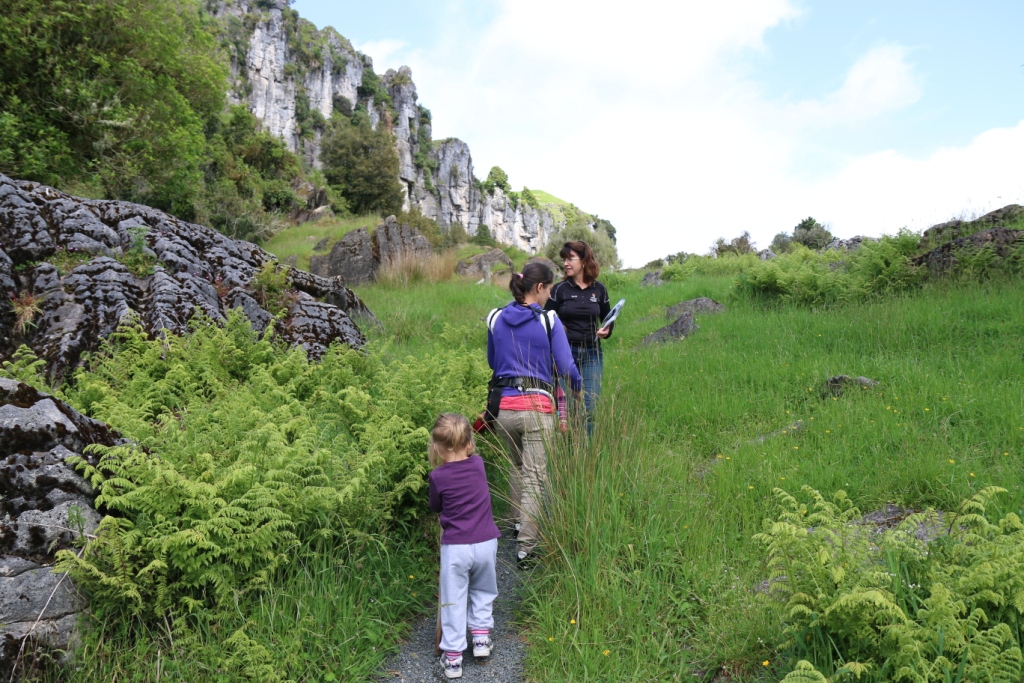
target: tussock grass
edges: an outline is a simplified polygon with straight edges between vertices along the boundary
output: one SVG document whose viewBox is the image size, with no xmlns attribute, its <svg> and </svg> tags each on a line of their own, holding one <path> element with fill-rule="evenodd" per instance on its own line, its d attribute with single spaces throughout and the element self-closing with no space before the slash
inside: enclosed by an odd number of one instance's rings
<svg viewBox="0 0 1024 683">
<path fill-rule="evenodd" d="M 405 253 L 401 254 L 387 265 L 382 267 L 377 271 L 376 278 L 378 284 L 384 287 L 407 287 L 426 282 L 442 282 L 450 280 L 455 277 L 455 268 L 458 261 L 457 253 L 452 249 L 441 253 L 432 253 L 425 255 L 418 255 Z"/>
</svg>

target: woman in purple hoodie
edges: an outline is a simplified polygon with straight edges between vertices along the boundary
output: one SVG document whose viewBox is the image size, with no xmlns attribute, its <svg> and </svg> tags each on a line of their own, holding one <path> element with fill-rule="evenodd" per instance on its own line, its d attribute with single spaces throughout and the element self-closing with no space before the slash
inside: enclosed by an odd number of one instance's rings
<svg viewBox="0 0 1024 683">
<path fill-rule="evenodd" d="M 525 265 L 522 273 L 513 274 L 509 286 L 515 301 L 488 314 L 488 361 L 494 373 L 496 385 L 504 387 L 494 427 L 508 447 L 513 465 L 510 474 L 512 504 L 518 516 L 517 556 L 520 569 L 533 564 L 533 553 L 539 541 L 537 522 L 543 513 L 543 499 L 547 486 L 547 448 L 554 434 L 558 415 L 554 397 L 556 374 L 566 377 L 572 390 L 577 393 L 583 387 L 564 329 L 556 314 L 542 310 L 549 297 L 554 277 L 551 269 L 539 262 Z"/>
</svg>

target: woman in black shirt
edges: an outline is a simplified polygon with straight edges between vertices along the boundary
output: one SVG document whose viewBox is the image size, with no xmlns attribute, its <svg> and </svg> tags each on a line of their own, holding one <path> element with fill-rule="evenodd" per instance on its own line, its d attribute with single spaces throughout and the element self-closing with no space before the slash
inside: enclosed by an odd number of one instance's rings
<svg viewBox="0 0 1024 683">
<path fill-rule="evenodd" d="M 583 379 L 584 403 L 588 435 L 593 432 L 593 417 L 600 392 L 603 369 L 603 357 L 600 340 L 610 338 L 614 324 L 599 329 L 600 324 L 610 311 L 609 295 L 604 285 L 598 281 L 599 266 L 592 249 L 585 241 L 565 242 L 560 254 L 563 260 L 565 279 L 554 286 L 545 308 L 556 311 L 565 328 L 574 360 Z"/>
</svg>

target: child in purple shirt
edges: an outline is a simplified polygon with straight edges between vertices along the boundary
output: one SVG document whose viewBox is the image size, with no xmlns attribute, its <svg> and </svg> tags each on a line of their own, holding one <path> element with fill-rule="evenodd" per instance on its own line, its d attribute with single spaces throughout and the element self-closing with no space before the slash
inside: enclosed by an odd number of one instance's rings
<svg viewBox="0 0 1024 683">
<path fill-rule="evenodd" d="M 466 631 L 467 624 L 472 633 L 474 657 L 488 657 L 492 646 L 490 631 L 493 627 L 492 606 L 497 594 L 496 566 L 497 538 L 501 535 L 493 519 L 490 494 L 483 461 L 475 452 L 472 428 L 464 415 L 441 414 L 433 427 L 428 453 L 433 470 L 429 475 L 429 503 L 431 510 L 440 513 L 440 522 L 443 532 L 441 542 L 440 594 L 442 635 L 440 664 L 447 679 L 460 678 L 462 674 L 462 653 L 467 647 Z"/>
</svg>

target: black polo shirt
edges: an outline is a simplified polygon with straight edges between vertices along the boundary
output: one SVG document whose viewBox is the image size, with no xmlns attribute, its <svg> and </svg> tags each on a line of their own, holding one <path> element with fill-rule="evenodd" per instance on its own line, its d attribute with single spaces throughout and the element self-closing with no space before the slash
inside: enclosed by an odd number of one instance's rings
<svg viewBox="0 0 1024 683">
<path fill-rule="evenodd" d="M 601 322 L 610 311 L 609 295 L 604 285 L 597 280 L 584 289 L 573 280 L 569 279 L 555 284 L 545 308 L 556 312 L 563 324 L 570 344 L 574 345 L 597 346 L 596 333 Z M 614 322 L 609 329 L 614 327 Z"/>
</svg>

